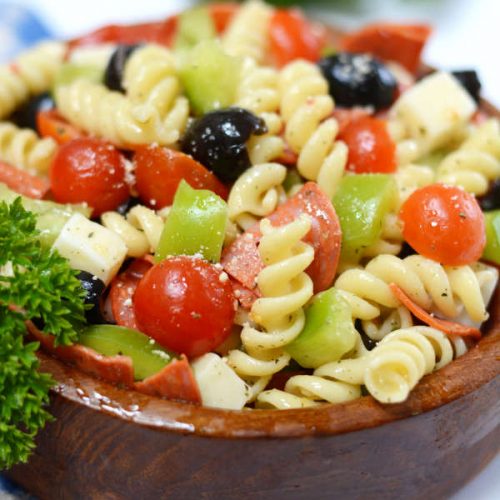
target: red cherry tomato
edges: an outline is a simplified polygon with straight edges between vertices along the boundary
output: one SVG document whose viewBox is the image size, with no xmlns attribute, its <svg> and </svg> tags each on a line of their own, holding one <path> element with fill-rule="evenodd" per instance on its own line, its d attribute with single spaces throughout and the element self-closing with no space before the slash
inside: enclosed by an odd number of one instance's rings
<svg viewBox="0 0 500 500">
<path fill-rule="evenodd" d="M 234 16 L 240 8 L 239 4 L 231 2 L 226 3 L 218 3 L 210 4 L 208 8 L 216 29 L 218 33 L 223 33 Z"/>
<path fill-rule="evenodd" d="M 165 348 L 194 357 L 211 351 L 226 339 L 230 333 L 235 313 L 235 301 L 230 281 L 221 270 L 204 260 L 186 256 L 178 256 L 163 261 L 151 268 L 140 282 L 134 295 L 133 301 L 135 313 L 139 329 L 154 339 Z"/>
<path fill-rule="evenodd" d="M 396 169 L 395 145 L 389 134 L 385 122 L 373 117 L 366 116 L 352 121 L 347 124 L 339 135 L 338 138 L 347 144 L 349 151 L 347 170 L 356 173 L 393 173 Z"/>
<path fill-rule="evenodd" d="M 55 110 L 38 111 L 37 118 L 37 127 L 39 134 L 43 137 L 51 137 L 60 145 L 77 138 L 84 137 L 85 133 L 69 123 Z"/>
<path fill-rule="evenodd" d="M 417 190 L 406 200 L 401 209 L 400 217 L 403 222 L 403 236 L 413 249 L 425 256 L 446 265 L 464 265 L 477 261 L 481 256 L 486 242 L 484 216 L 475 198 L 470 194 L 457 187 L 438 184 L 433 184 Z"/>
<path fill-rule="evenodd" d="M 295 59 L 301 58 L 314 62 L 320 59 L 322 50 L 325 46 L 326 34 L 325 30 L 319 26 L 312 23 L 304 17 L 300 10 L 294 9 L 277 9 L 271 19 L 270 30 L 270 45 L 272 54 L 277 65 L 282 66 Z"/>
<path fill-rule="evenodd" d="M 50 176 L 51 188 L 55 200 L 62 203 L 75 203 L 86 202 L 93 210 L 93 216 L 97 216 L 106 211 L 114 209 L 129 198 L 129 187 L 125 181 L 125 162 L 123 157 L 115 147 L 101 140 L 94 138 L 79 138 L 62 145 L 57 152 L 53 161 Z"/>
<path fill-rule="evenodd" d="M 172 204 L 173 199 L 179 183 L 183 179 L 196 189 L 207 189 L 212 191 L 227 200 L 228 190 L 209 170 L 189 156 L 180 152 L 162 147 L 152 145 L 138 148 L 134 157 L 136 177 L 136 187 L 142 201 L 152 207 L 158 209 Z"/>
</svg>

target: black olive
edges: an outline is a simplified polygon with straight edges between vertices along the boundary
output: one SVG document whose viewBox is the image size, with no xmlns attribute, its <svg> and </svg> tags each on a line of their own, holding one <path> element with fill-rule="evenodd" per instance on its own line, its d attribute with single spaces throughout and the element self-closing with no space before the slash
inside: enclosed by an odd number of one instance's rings
<svg viewBox="0 0 500 500">
<path fill-rule="evenodd" d="M 489 211 L 493 210 L 500 209 L 500 179 L 496 179 L 491 185 L 488 191 L 485 195 L 478 199 L 480 206 L 483 211 Z"/>
<path fill-rule="evenodd" d="M 338 106 L 348 107 L 373 105 L 376 109 L 388 108 L 396 98 L 397 81 L 386 65 L 368 54 L 344 53 L 338 53 L 321 59 L 318 64 L 329 85 L 329 91 Z"/>
<path fill-rule="evenodd" d="M 474 70 L 462 70 L 460 71 L 453 71 L 452 74 L 460 83 L 475 101 L 479 103 L 479 96 L 481 88 L 481 84 L 476 71 Z"/>
<path fill-rule="evenodd" d="M 356 331 L 360 332 L 360 336 L 362 340 L 364 346 L 367 350 L 371 351 L 377 344 L 377 342 L 369 337 L 363 330 L 362 327 L 361 322 L 360 320 L 356 320 L 355 325 Z"/>
<path fill-rule="evenodd" d="M 140 204 L 141 204 L 141 200 L 139 198 L 135 197 L 130 197 L 124 202 L 116 208 L 116 212 L 117 212 L 121 215 L 125 215 L 134 207 Z"/>
<path fill-rule="evenodd" d="M 138 43 L 133 45 L 119 45 L 115 50 L 111 56 L 105 71 L 104 78 L 104 84 L 111 90 L 118 91 L 124 93 L 125 91 L 122 85 L 122 79 L 125 66 L 128 59 L 134 50 L 141 46 Z"/>
<path fill-rule="evenodd" d="M 32 97 L 24 104 L 20 107 L 10 116 L 9 120 L 22 128 L 30 128 L 37 131 L 36 117 L 39 111 L 45 111 L 54 108 L 55 105 L 50 93 L 46 92 Z"/>
<path fill-rule="evenodd" d="M 244 170 L 251 166 L 246 143 L 252 135 L 261 135 L 267 133 L 267 128 L 263 120 L 246 110 L 235 107 L 210 112 L 192 123 L 188 129 L 182 141 L 182 150 L 186 153 L 191 155 L 224 182 L 234 182 Z"/>
<path fill-rule="evenodd" d="M 101 297 L 105 289 L 105 285 L 102 280 L 90 273 L 85 271 L 80 271 L 77 276 L 81 283 L 83 288 L 86 292 L 85 304 L 93 305 L 91 309 L 86 310 L 85 314 L 88 322 L 93 324 L 106 322 L 105 321 L 102 316 L 100 307 Z"/>
</svg>

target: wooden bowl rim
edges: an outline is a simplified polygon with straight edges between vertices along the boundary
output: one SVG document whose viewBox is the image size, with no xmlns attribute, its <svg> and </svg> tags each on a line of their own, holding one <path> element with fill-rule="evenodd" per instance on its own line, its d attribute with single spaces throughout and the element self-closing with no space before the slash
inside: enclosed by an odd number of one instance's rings
<svg viewBox="0 0 500 500">
<path fill-rule="evenodd" d="M 120 388 L 90 376 L 42 352 L 38 353 L 41 363 L 41 370 L 52 374 L 58 384 L 53 390 L 56 396 L 91 409 L 100 411 L 129 423 L 137 424 L 163 431 L 222 438 L 295 437 L 338 434 L 377 426 L 432 410 L 473 392 L 500 374 L 500 286 L 491 305 L 491 317 L 487 325 L 486 333 L 481 340 L 464 355 L 438 371 L 423 378 L 404 403 L 389 405 L 380 404 L 370 396 L 339 404 L 328 404 L 313 408 L 286 410 L 224 410 L 167 400 L 139 393 L 131 389 Z"/>
</svg>

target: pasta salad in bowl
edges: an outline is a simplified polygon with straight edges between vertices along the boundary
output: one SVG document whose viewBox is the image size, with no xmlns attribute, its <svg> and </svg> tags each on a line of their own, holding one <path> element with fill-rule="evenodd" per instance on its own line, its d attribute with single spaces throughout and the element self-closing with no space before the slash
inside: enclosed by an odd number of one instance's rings
<svg viewBox="0 0 500 500">
<path fill-rule="evenodd" d="M 434 467 L 445 467 L 449 478 L 427 492 L 446 494 L 462 485 L 497 451 L 498 419 L 494 418 L 499 368 L 498 266 L 500 262 L 500 124 L 497 111 L 480 99 L 480 83 L 474 70 L 436 71 L 422 65 L 420 56 L 430 32 L 429 26 L 380 23 L 346 35 L 307 18 L 298 9 L 277 9 L 257 0 L 238 4 L 208 4 L 158 22 L 125 26 L 111 25 L 66 42 L 43 42 L 0 69 L 0 237 L 5 250 L 0 257 L 0 305 L 6 336 L 0 385 L 5 404 L 5 428 L 0 428 L 0 467 L 27 460 L 36 433 L 51 416 L 44 408 L 51 385 L 53 422 L 40 431 L 37 450 L 26 465 L 15 465 L 9 474 L 38 495 L 54 497 L 49 478 L 56 474 L 62 484 L 58 495 L 157 496 L 176 480 L 168 494 L 213 495 L 224 498 L 236 493 L 290 491 L 293 498 L 319 493 L 336 481 L 345 495 L 375 496 L 396 481 L 392 494 L 417 496 L 412 473 L 402 471 L 407 460 L 420 464 L 424 447 L 438 442 L 423 476 L 431 479 Z M 292 466 L 278 483 L 265 476 L 265 460 L 243 481 L 254 453 L 262 453 L 274 464 L 282 464 L 289 454 L 302 461 L 313 438 L 319 449 L 303 469 Z M 386 466 L 393 470 L 363 490 L 356 480 L 377 470 L 366 443 L 391 455 Z M 449 428 L 454 430 L 458 420 L 484 430 L 482 436 L 456 437 L 440 444 L 440 426 L 455 413 Z M 215 465 L 202 456 L 220 453 L 238 465 L 214 481 Z M 345 456 L 350 473 L 330 469 L 324 453 L 340 460 L 343 445 L 360 449 Z M 459 446 L 474 456 L 467 471 L 457 463 Z M 175 451 L 186 470 L 164 472 Z M 401 447 L 391 451 L 391 436 L 409 432 Z M 70 473 L 58 471 L 57 461 L 75 461 Z M 224 483 L 233 477 L 239 481 L 232 494 Z M 143 459 L 154 464 L 146 474 L 139 466 Z M 192 478 L 188 473 L 193 467 L 205 471 Z M 58 432 L 73 445 L 63 448 Z"/>
</svg>

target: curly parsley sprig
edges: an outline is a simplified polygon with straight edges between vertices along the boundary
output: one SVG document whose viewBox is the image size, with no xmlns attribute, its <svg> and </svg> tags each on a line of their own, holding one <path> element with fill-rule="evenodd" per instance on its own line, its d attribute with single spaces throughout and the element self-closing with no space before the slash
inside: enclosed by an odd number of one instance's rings
<svg viewBox="0 0 500 500">
<path fill-rule="evenodd" d="M 84 303 L 85 293 L 74 271 L 69 266 L 68 262 L 55 252 L 42 248 L 39 241 L 35 215 L 25 210 L 19 197 L 10 205 L 0 202 L 0 469 L 7 468 L 18 462 L 25 462 L 34 446 L 34 436 L 52 416 L 44 409 L 48 402 L 48 392 L 54 382 L 50 375 L 38 373 L 39 363 L 35 353 L 38 347 L 38 342 L 25 342 L 26 329 L 24 321 L 38 319 L 44 326 L 43 330 L 54 335 L 56 344 L 68 345 L 77 340 L 77 332 L 84 324 Z"/>
</svg>

